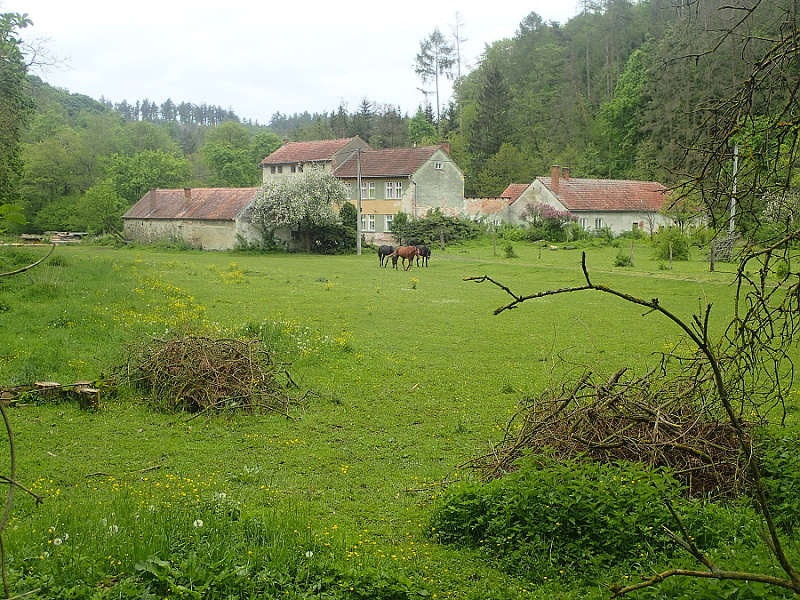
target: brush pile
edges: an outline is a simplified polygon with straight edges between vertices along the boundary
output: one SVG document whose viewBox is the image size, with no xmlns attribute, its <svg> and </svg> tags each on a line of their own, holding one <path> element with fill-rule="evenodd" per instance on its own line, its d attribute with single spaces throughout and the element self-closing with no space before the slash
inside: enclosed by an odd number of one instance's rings
<svg viewBox="0 0 800 600">
<path fill-rule="evenodd" d="M 650 374 L 638 379 L 623 379 L 624 369 L 609 379 L 601 379 L 592 373 L 587 373 L 570 387 L 547 391 L 538 397 L 527 400 L 507 425 L 503 441 L 488 454 L 469 463 L 486 479 L 495 479 L 515 469 L 514 463 L 525 451 L 551 452 L 557 457 L 581 459 L 608 463 L 622 460 L 642 463 L 652 467 L 668 467 L 685 487 L 687 495 L 695 497 L 724 497 L 737 495 L 747 484 L 745 466 L 734 429 L 725 419 L 713 420 L 705 398 L 710 388 L 703 379 L 694 378 L 669 382 Z"/>
<path fill-rule="evenodd" d="M 239 410 L 253 413 L 265 410 L 286 414 L 296 402 L 289 392 L 296 387 L 284 365 L 275 362 L 273 355 L 257 339 L 216 339 L 194 336 L 185 336 L 167 340 L 154 340 L 131 351 L 125 369 L 126 380 L 146 392 L 153 407 L 161 410 L 194 412 Z"/>
</svg>

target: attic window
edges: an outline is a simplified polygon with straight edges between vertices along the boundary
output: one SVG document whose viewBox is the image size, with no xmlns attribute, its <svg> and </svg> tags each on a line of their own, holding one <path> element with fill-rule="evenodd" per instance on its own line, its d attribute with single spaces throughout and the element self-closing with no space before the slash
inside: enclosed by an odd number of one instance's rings
<svg viewBox="0 0 800 600">
<path fill-rule="evenodd" d="M 434 162 L 434 168 L 437 170 L 442 170 L 443 168 L 443 163 L 438 161 L 436 162 Z"/>
</svg>

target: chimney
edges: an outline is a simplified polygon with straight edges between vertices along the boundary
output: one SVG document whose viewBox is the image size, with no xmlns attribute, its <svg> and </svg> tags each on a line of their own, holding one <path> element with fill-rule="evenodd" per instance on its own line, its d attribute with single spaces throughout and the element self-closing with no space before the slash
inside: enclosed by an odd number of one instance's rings
<svg viewBox="0 0 800 600">
<path fill-rule="evenodd" d="M 441 141 L 440 144 L 441 148 L 447 153 L 449 154 L 450 152 L 450 143 L 447 141 Z"/>
<path fill-rule="evenodd" d="M 184 205 L 186 206 L 190 204 L 192 200 L 192 197 L 191 188 L 184 188 Z"/>
<path fill-rule="evenodd" d="M 562 177 L 565 181 L 570 179 L 570 167 L 563 167 L 561 171 Z"/>
<path fill-rule="evenodd" d="M 558 195 L 559 191 L 559 182 L 560 166 L 554 165 L 551 168 L 551 190 L 553 194 Z"/>
<path fill-rule="evenodd" d="M 286 138 L 283 138 L 282 143 L 283 146 L 287 145 L 289 142 L 290 141 L 288 137 L 284 137 Z"/>
</svg>

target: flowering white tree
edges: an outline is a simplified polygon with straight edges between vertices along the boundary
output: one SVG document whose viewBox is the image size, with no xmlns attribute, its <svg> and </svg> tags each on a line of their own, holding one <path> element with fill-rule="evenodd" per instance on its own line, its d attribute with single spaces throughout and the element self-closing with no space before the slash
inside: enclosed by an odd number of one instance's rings
<svg viewBox="0 0 800 600">
<path fill-rule="evenodd" d="M 268 228 L 286 228 L 298 232 L 302 245 L 306 250 L 310 250 L 315 228 L 333 224 L 338 221 L 337 212 L 333 209 L 345 201 L 346 193 L 344 185 L 330 173 L 320 168 L 311 168 L 300 174 L 277 178 L 264 184 L 254 200 L 251 221 Z"/>
</svg>

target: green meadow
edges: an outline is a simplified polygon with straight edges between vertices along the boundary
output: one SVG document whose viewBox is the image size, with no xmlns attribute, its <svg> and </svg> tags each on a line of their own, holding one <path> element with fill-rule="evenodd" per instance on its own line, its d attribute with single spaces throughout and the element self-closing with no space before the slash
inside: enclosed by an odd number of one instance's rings
<svg viewBox="0 0 800 600">
<path fill-rule="evenodd" d="M 474 476 L 466 464 L 498 443 L 519 402 L 588 369 L 607 375 L 625 367 L 640 373 L 657 364 L 661 353 L 680 341 L 679 331 L 663 318 L 603 293 L 591 291 L 548 296 L 493 315 L 513 298 L 496 285 L 463 280 L 485 275 L 521 295 L 583 284 L 581 252 L 516 243 L 514 259 L 485 242 L 433 250 L 430 266 L 407 271 L 380 268 L 374 250 L 360 256 L 266 255 L 162 251 L 142 248 L 61 247 L 40 267 L 0 281 L 0 387 L 9 388 L 40 382 L 100 381 L 101 408 L 82 411 L 75 402 L 34 399 L 7 407 L 16 447 L 16 479 L 43 502 L 17 489 L 5 535 L 10 591 L 33 598 L 593 598 L 608 597 L 607 581 L 554 580 L 533 572 L 511 575 L 481 551 L 438 543 L 429 520 L 444 489 Z M 125 383 L 125 366 L 132 349 L 148 341 L 187 333 L 217 337 L 259 336 L 288 367 L 302 398 L 288 414 L 171 414 L 152 410 L 145 395 Z M 698 249 L 690 261 L 665 264 L 644 243 L 634 248 L 634 267 L 614 268 L 617 247 L 587 247 L 586 264 L 592 280 L 642 298 L 653 299 L 686 320 L 712 302 L 712 328 L 720 334 L 732 311 L 734 264 L 719 264 L 713 273 Z M 0 247 L 5 272 L 44 255 L 46 247 Z M 653 589 L 637 597 L 707 597 Z M 787 425 L 794 427 L 796 414 L 790 411 Z M 7 448 L 3 474 L 9 469 Z"/>
</svg>

